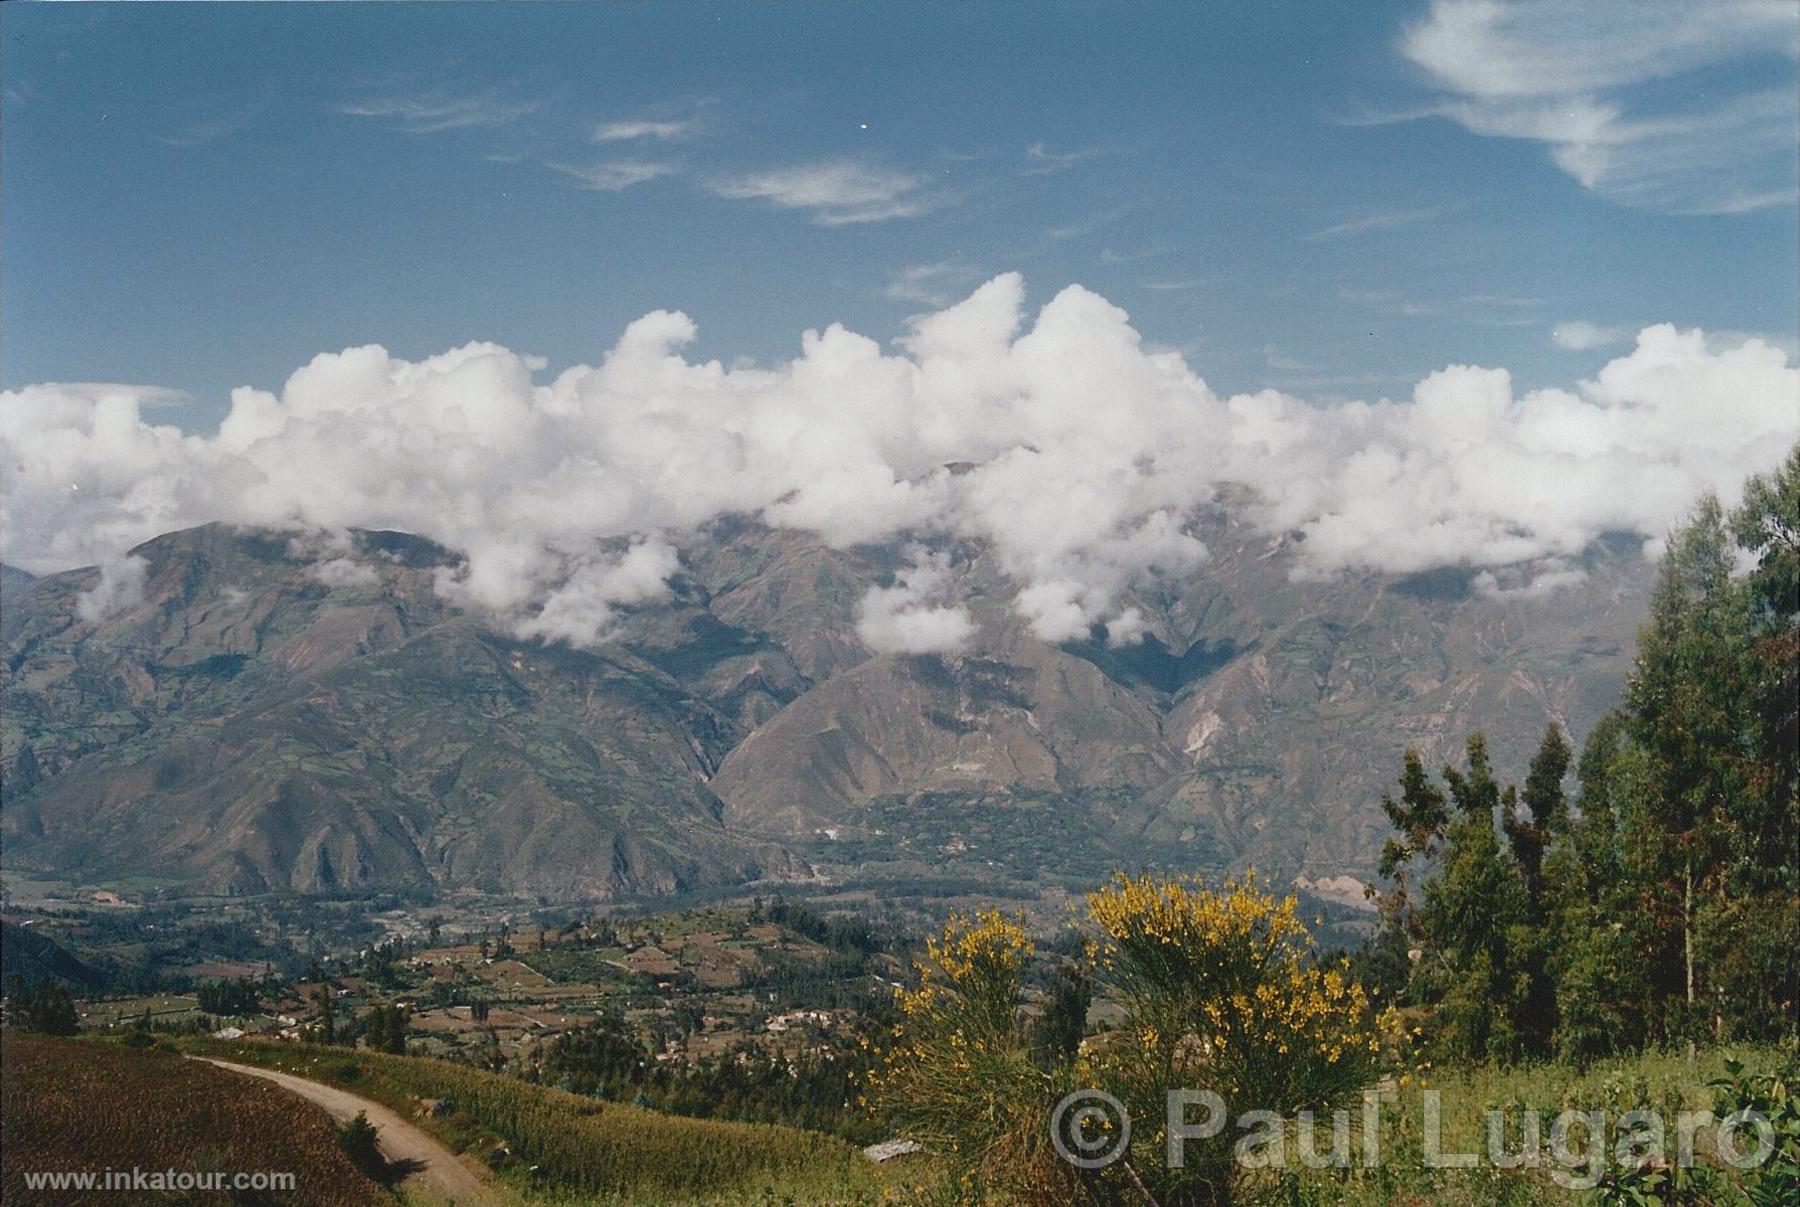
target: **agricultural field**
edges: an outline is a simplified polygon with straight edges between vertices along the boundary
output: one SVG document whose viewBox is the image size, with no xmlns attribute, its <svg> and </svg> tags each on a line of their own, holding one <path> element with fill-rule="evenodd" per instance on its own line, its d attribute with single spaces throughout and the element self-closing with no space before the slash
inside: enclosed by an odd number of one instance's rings
<svg viewBox="0 0 1800 1207">
<path fill-rule="evenodd" d="M 903 970 L 898 958 L 873 949 L 846 951 L 743 909 L 711 908 L 643 918 L 542 927 L 420 947 L 396 942 L 355 959 L 330 963 L 324 980 L 302 979 L 268 998 L 262 1019 L 246 1020 L 245 1030 L 274 1031 L 292 1039 L 319 1020 L 321 992 L 328 992 L 341 1019 L 377 1004 L 396 1004 L 410 1011 L 409 1047 L 419 1054 L 455 1057 L 481 1048 L 486 1060 L 522 1061 L 555 1036 L 608 1015 L 623 1018 L 659 1060 L 672 1061 L 723 1055 L 747 1043 L 792 1056 L 854 1028 L 860 1003 Z M 270 1018 L 296 1021 L 271 1028 Z M 846 1005 L 818 1005 L 833 998 Z"/>
<path fill-rule="evenodd" d="M 143 1194 L 25 1189 L 24 1174 L 51 1171 L 155 1170 L 294 1173 L 298 1180 L 292 1192 L 199 1193 L 165 1200 L 204 1204 L 303 1204 L 309 1207 L 369 1207 L 396 1201 L 381 1187 L 358 1171 L 340 1147 L 325 1112 L 269 1084 L 237 1076 L 164 1050 L 131 1050 L 121 1045 L 46 1036 L 6 1029 L 0 1048 L 5 1088 L 0 1144 L 0 1198 L 9 1203 L 135 1203 L 149 1201 Z"/>
<path fill-rule="evenodd" d="M 322 1047 L 245 1040 L 232 1043 L 195 1040 L 188 1049 L 328 1083 L 382 1103 L 412 1118 L 456 1151 L 478 1155 L 522 1201 L 617 1204 L 719 1204 L 806 1203 L 822 1207 L 900 1201 L 886 1195 L 906 1193 L 906 1179 L 921 1170 L 884 1172 L 848 1142 L 788 1127 L 676 1118 L 622 1103 L 606 1102 L 439 1060 Z"/>
<path fill-rule="evenodd" d="M 29 935 L 32 945 L 92 979 L 69 984 L 80 1029 L 102 1035 L 216 1036 L 321 1041 L 437 1057 L 587 1093 L 642 1101 L 672 1113 L 821 1127 L 866 1144 L 882 1138 L 867 1117 L 845 1114 L 854 1066 L 867 1057 L 862 1043 L 891 1008 L 893 984 L 906 975 L 911 952 L 899 931 L 778 899 L 641 914 L 530 907 L 469 898 L 425 910 L 397 901 L 359 916 L 334 901 L 237 900 L 213 914 L 174 903 L 10 911 L 7 935 Z M 372 1034 L 383 1010 L 405 1016 L 398 1042 Z M 627 1044 L 623 1063 L 591 1050 L 598 1035 Z"/>
</svg>

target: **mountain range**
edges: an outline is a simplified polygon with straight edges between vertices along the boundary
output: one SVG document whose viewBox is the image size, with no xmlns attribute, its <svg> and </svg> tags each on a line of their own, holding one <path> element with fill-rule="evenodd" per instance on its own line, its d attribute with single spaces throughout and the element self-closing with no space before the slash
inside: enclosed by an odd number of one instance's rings
<svg viewBox="0 0 1800 1207">
<path fill-rule="evenodd" d="M 1409 745 L 1436 759 L 1454 756 L 1471 729 L 1485 730 L 1503 773 L 1517 777 L 1546 724 L 1559 722 L 1578 740 L 1617 696 L 1646 606 L 1651 572 L 1631 541 L 1603 542 L 1582 561 L 1583 578 L 1548 591 L 1503 591 L 1468 567 L 1312 581 L 1296 573 L 1298 534 L 1272 536 L 1237 519 L 1229 498 L 1187 518 L 1212 555 L 1196 572 L 1127 590 L 1145 623 L 1135 644 L 1041 642 L 1010 606 L 1017 587 L 981 541 L 942 544 L 953 595 L 969 608 L 977 633 L 960 654 L 876 654 L 858 635 L 858 604 L 907 565 L 900 543 L 834 549 L 810 534 L 743 521 L 719 524 L 686 543 L 665 599 L 626 610 L 609 641 L 588 650 L 517 638 L 490 618 L 449 605 L 434 584 L 457 555 L 416 535 L 362 531 L 328 561 L 295 535 L 208 525 L 145 542 L 142 592 L 97 620 L 82 615 L 97 569 L 34 577 L 8 567 L 0 586 L 5 668 L 3 838 L 8 871 L 77 884 L 192 893 L 474 891 L 557 899 L 612 900 L 798 879 L 885 883 L 933 878 L 1018 887 L 1090 883 L 1118 865 L 1216 872 L 1247 867 L 1349 898 L 1371 870 L 1387 828 L 1378 803 Z"/>
</svg>

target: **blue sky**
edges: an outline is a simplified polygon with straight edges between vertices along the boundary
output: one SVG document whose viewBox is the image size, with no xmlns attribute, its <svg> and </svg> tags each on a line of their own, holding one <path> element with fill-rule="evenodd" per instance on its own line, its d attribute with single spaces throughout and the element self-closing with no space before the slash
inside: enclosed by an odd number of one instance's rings
<svg viewBox="0 0 1800 1207">
<path fill-rule="evenodd" d="M 1009 269 L 1024 273 L 1034 304 L 1077 281 L 1126 309 L 1146 339 L 1177 349 L 1221 392 L 1276 386 L 1307 398 L 1378 397 L 1452 362 L 1507 366 L 1523 386 L 1573 381 L 1619 353 L 1618 338 L 1656 321 L 1793 339 L 1796 317 L 1793 5 L 1695 6 L 1337 4 L 1259 4 L 3 6 L 1 381 L 133 381 L 186 392 L 166 415 L 196 430 L 215 424 L 234 384 L 273 389 L 316 353 L 374 341 L 413 359 L 482 338 L 565 365 L 596 360 L 634 317 L 667 306 L 699 323 L 698 354 L 772 362 L 798 354 L 800 331 L 838 321 L 885 342 L 906 319 Z"/>
</svg>

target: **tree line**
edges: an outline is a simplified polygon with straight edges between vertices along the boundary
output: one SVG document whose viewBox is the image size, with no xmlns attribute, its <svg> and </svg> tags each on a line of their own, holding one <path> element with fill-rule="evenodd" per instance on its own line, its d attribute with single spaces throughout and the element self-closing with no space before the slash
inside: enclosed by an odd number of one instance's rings
<svg viewBox="0 0 1800 1207">
<path fill-rule="evenodd" d="M 1446 1057 L 1480 1061 L 1552 1056 L 1578 1062 L 1647 1046 L 1777 1038 L 1800 1030 L 1800 777 L 1796 770 L 1800 648 L 1800 449 L 1799 445 L 1776 472 L 1749 480 L 1742 505 L 1729 512 L 1710 494 L 1669 539 L 1622 702 L 1593 728 L 1578 756 L 1558 726 L 1547 731 L 1520 788 L 1500 785 L 1481 734 L 1469 738 L 1463 764 L 1433 777 L 1416 751 L 1406 755 L 1397 793 L 1382 802 L 1397 832 L 1382 854 L 1381 927 L 1360 960 L 1366 981 L 1423 1018 L 1427 1037 Z"/>
</svg>

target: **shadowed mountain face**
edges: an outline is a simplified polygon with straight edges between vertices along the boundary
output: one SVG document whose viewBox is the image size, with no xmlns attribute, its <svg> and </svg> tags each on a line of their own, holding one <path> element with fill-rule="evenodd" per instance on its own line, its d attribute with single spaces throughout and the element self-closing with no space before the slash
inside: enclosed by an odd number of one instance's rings
<svg viewBox="0 0 1800 1207">
<path fill-rule="evenodd" d="M 1378 800 L 1408 744 L 1444 759 L 1479 725 L 1513 773 L 1552 719 L 1581 736 L 1619 690 L 1650 574 L 1635 556 L 1596 554 L 1586 582 L 1540 599 L 1482 597 L 1462 571 L 1293 583 L 1291 550 L 1215 511 L 1196 519 L 1214 558 L 1188 579 L 1151 583 L 1129 599 L 1147 620 L 1144 640 L 1117 650 L 1098 640 L 1051 647 L 1035 639 L 1009 608 L 1014 587 L 976 543 L 948 549 L 957 593 L 978 620 L 979 637 L 960 655 L 875 655 L 856 636 L 857 602 L 903 563 L 898 546 L 832 550 L 805 534 L 734 524 L 689 545 L 667 601 L 628 614 L 614 641 L 590 652 L 518 640 L 439 599 L 432 579 L 453 557 L 415 536 L 366 532 L 326 561 L 285 536 L 210 526 L 158 538 L 137 550 L 148 566 L 141 600 L 97 622 L 81 617 L 77 600 L 99 580 L 96 571 L 4 578 L 6 864 L 78 881 L 161 884 L 228 892 L 426 886 L 597 900 L 890 865 L 1080 879 L 1147 862 L 1208 872 L 1253 863 L 1280 878 L 1367 874 L 1385 831 Z"/>
</svg>

